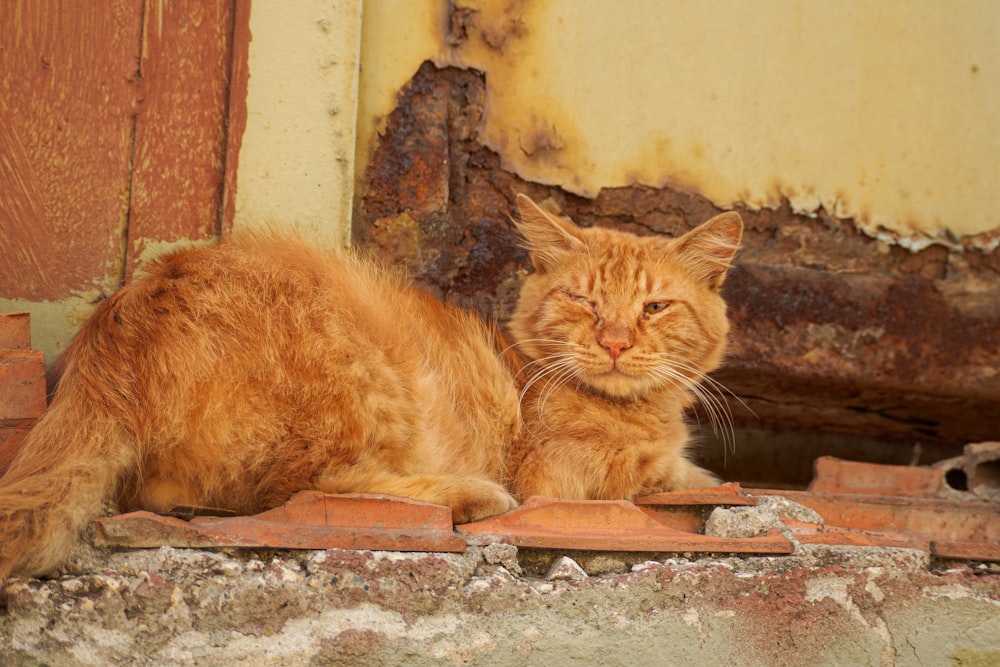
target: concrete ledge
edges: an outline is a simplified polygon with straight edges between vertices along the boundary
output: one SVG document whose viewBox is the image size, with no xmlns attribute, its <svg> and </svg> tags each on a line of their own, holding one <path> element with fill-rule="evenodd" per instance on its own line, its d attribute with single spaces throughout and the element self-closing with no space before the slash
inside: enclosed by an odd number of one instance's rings
<svg viewBox="0 0 1000 667">
<path fill-rule="evenodd" d="M 802 546 L 795 556 L 692 560 L 683 557 L 520 551 L 508 545 L 490 545 L 459 554 L 416 554 L 350 550 L 222 553 L 170 548 L 114 553 L 84 551 L 58 580 L 10 580 L 0 594 L 0 664 L 267 665 L 619 665 L 859 665 L 996 664 L 1000 654 L 1000 574 L 990 567 L 961 565 L 930 572 L 927 553 L 903 549 Z"/>
</svg>

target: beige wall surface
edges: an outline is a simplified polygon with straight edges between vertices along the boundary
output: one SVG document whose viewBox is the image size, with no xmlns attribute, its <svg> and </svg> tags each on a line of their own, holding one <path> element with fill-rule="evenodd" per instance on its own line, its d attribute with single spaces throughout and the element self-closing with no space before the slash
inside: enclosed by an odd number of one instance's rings
<svg viewBox="0 0 1000 667">
<path fill-rule="evenodd" d="M 821 207 L 840 218 L 851 218 L 867 233 L 914 248 L 967 236 L 973 245 L 992 249 L 1000 239 L 1000 204 L 995 183 L 1000 163 L 1000 4 L 989 0 L 868 2 L 856 0 L 829 3 L 800 0 L 707 1 L 695 3 L 655 0 L 615 2 L 572 0 L 459 0 L 450 11 L 445 0 L 369 0 L 365 2 L 358 152 L 360 173 L 380 122 L 393 108 L 396 93 L 423 60 L 484 70 L 488 87 L 484 141 L 501 155 L 504 166 L 526 178 L 592 197 L 602 188 L 634 184 L 669 185 L 704 195 L 719 206 L 775 207 L 787 199 L 795 211 L 811 215 Z"/>
<path fill-rule="evenodd" d="M 355 134 L 362 6 L 361 0 L 332 3 L 322 0 L 255 0 L 251 5 L 247 123 L 239 156 L 234 231 L 261 226 L 287 228 L 326 247 L 347 244 L 353 193 Z"/>
<path fill-rule="evenodd" d="M 702 194 L 720 206 L 770 207 L 785 200 L 806 215 L 822 207 L 878 237 L 913 248 L 963 238 L 966 245 L 992 250 L 1000 241 L 1000 39 L 1000 3 L 984 0 L 841 1 L 773 0 L 683 2 L 671 0 L 455 0 L 349 0 L 344 2 L 256 0 L 252 3 L 247 118 L 237 173 L 235 231 L 264 224 L 291 228 L 327 247 L 349 240 L 352 203 L 377 134 L 401 89 L 425 60 L 484 71 L 488 87 L 482 139 L 500 154 L 504 166 L 523 177 L 590 197 L 603 188 L 632 184 L 669 185 Z M 4 311 L 27 309 L 35 316 L 36 344 L 53 360 L 86 314 L 93 295 L 82 293 L 57 304 L 0 299 Z"/>
</svg>

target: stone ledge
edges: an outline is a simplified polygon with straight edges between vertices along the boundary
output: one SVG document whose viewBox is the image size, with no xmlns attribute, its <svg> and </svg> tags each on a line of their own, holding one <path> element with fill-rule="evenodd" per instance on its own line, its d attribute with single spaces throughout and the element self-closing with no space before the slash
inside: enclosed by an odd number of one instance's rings
<svg viewBox="0 0 1000 667">
<path fill-rule="evenodd" d="M 0 664 L 269 665 L 473 665 L 670 664 L 700 665 L 855 664 L 948 664 L 965 657 L 986 664 L 1000 656 L 1000 575 L 991 569 L 960 566 L 929 572 L 927 554 L 907 549 L 828 547 L 806 546 L 798 555 L 694 560 L 679 557 L 624 559 L 580 553 L 551 554 L 539 569 L 529 562 L 546 554 L 534 551 L 488 558 L 486 548 L 472 547 L 464 554 L 408 554 L 366 551 L 241 552 L 230 554 L 171 548 L 83 555 L 65 575 L 53 580 L 11 580 L 0 593 Z M 525 576 L 511 570 L 518 558 L 525 566 Z"/>
</svg>

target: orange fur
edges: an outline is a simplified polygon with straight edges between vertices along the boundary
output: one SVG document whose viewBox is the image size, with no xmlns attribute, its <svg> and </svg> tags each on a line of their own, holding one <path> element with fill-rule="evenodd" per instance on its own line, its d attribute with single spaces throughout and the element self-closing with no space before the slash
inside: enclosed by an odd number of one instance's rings
<svg viewBox="0 0 1000 667">
<path fill-rule="evenodd" d="M 519 427 L 517 395 L 490 328 L 475 317 L 422 295 L 368 262 L 352 257 L 328 257 L 300 243 L 269 238 L 253 238 L 215 248 L 181 250 L 155 263 L 148 273 L 103 302 L 75 338 L 50 410 L 30 434 L 0 485 L 0 575 L 44 573 L 60 562 L 86 522 L 98 514 L 104 501 L 117 497 L 119 506 L 165 511 L 178 504 L 222 507 L 250 514 L 278 505 L 298 489 L 313 488 L 328 492 L 385 492 L 452 506 L 457 522 L 504 512 L 515 504 L 503 487 L 506 448 Z"/>
<path fill-rule="evenodd" d="M 603 229 L 582 230 L 543 211 L 522 195 L 520 228 L 536 270 L 527 280 L 511 323 L 514 345 L 475 316 L 435 301 L 376 265 L 350 254 L 329 256 L 287 239 L 255 235 L 214 248 L 184 249 L 154 262 L 147 273 L 102 303 L 73 340 L 51 408 L 28 437 L 0 485 L 0 577 L 45 573 L 63 560 L 84 526 L 111 500 L 120 507 L 166 511 L 176 504 L 222 507 L 249 514 L 274 507 L 299 490 L 392 493 L 450 506 L 458 523 L 504 512 L 532 493 L 577 498 L 630 498 L 643 491 L 691 488 L 715 482 L 686 458 L 689 435 L 683 417 L 704 374 L 721 363 L 728 325 L 719 289 L 743 229 L 736 214 L 724 214 L 677 240 L 642 238 Z"/>
<path fill-rule="evenodd" d="M 536 271 L 525 282 L 509 328 L 527 362 L 518 374 L 523 393 L 522 410 L 525 432 L 512 452 L 513 490 L 520 500 L 533 494 L 582 499 L 629 499 L 641 493 L 696 488 L 716 484 L 716 479 L 687 459 L 690 436 L 683 413 L 696 397 L 706 398 L 715 413 L 721 404 L 698 385 L 722 360 L 728 328 L 725 303 L 718 293 L 743 232 L 739 215 L 726 212 L 676 240 L 634 236 L 603 228 L 581 229 L 539 208 L 528 197 L 520 196 L 521 229 Z"/>
</svg>

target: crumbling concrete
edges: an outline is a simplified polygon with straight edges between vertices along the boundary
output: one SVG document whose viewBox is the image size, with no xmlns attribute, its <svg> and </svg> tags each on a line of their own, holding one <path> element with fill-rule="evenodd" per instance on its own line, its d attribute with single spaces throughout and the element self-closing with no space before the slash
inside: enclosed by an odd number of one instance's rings
<svg viewBox="0 0 1000 667">
<path fill-rule="evenodd" d="M 691 560 L 682 555 L 520 551 L 504 544 L 470 548 L 466 554 L 419 554 L 346 550 L 224 553 L 164 547 L 156 550 L 82 552 L 60 577 L 47 580 L 13 579 L 3 588 L 0 621 L 0 665 L 222 665 L 572 665 L 895 665 L 996 664 L 1000 658 L 1000 574 L 992 567 L 957 564 L 933 569 L 926 553 L 902 549 L 801 546 L 794 556 Z"/>
</svg>

